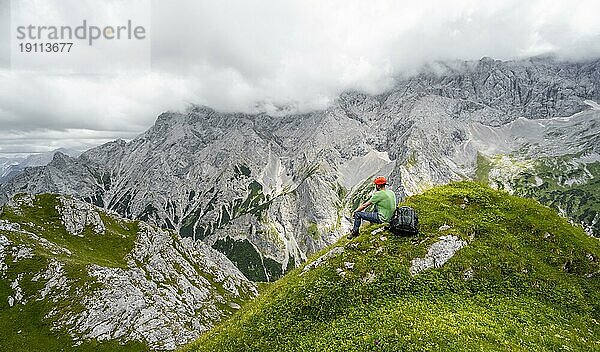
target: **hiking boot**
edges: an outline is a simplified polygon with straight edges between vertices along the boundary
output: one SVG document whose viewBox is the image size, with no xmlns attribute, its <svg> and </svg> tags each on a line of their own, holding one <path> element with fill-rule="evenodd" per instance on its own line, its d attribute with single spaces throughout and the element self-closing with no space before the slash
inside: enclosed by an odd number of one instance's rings
<svg viewBox="0 0 600 352">
<path fill-rule="evenodd" d="M 348 233 L 347 239 L 350 240 L 356 237 L 358 237 L 359 234 L 358 231 L 351 231 L 349 235 Z"/>
</svg>

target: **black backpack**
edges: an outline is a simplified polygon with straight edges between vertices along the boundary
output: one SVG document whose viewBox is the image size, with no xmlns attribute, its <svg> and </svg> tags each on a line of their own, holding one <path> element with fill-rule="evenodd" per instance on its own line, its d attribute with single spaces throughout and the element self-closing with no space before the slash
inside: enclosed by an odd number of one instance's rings
<svg viewBox="0 0 600 352">
<path fill-rule="evenodd" d="M 418 216 L 414 209 L 410 207 L 406 206 L 401 206 L 396 209 L 392 217 L 389 222 L 389 231 L 396 235 L 401 236 L 410 236 L 418 234 Z"/>
</svg>

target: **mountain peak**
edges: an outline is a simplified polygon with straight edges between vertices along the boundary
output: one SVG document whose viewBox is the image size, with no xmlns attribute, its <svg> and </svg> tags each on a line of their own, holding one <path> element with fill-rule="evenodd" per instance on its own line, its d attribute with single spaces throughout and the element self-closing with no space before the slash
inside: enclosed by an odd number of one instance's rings
<svg viewBox="0 0 600 352">
<path fill-rule="evenodd" d="M 59 168 L 63 168 L 65 167 L 67 163 L 72 163 L 75 159 L 64 153 L 60 151 L 56 151 L 53 155 L 51 162 L 48 164 Z"/>
</svg>

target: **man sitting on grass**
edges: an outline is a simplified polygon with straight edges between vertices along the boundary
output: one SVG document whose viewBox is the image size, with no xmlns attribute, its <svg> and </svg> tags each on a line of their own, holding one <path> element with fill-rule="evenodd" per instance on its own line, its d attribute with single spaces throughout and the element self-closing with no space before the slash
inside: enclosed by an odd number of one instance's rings
<svg viewBox="0 0 600 352">
<path fill-rule="evenodd" d="M 366 220 L 372 223 L 381 223 L 388 222 L 392 217 L 397 204 L 396 203 L 396 196 L 394 192 L 386 189 L 387 181 L 385 177 L 377 177 L 374 181 L 377 189 L 368 201 L 360 205 L 354 212 L 354 226 L 347 238 L 351 239 L 358 236 L 360 227 L 362 220 Z M 364 210 L 371 205 L 375 205 L 374 212 L 364 212 Z"/>
</svg>

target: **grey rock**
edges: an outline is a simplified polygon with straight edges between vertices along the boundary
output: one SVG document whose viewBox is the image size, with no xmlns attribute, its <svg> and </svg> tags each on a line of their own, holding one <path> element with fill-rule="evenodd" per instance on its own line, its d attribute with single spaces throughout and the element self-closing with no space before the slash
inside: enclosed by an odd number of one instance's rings
<svg viewBox="0 0 600 352">
<path fill-rule="evenodd" d="M 409 269 L 410 275 L 416 275 L 427 269 L 440 267 L 456 254 L 457 251 L 467 245 L 467 243 L 455 236 L 451 235 L 449 236 L 441 236 L 438 242 L 434 243 L 429 249 L 428 252 L 424 258 L 416 258 L 411 261 L 411 266 Z"/>
<path fill-rule="evenodd" d="M 373 272 L 368 272 L 361 280 L 365 283 L 370 283 L 374 282 L 376 278 L 376 274 Z"/>
<path fill-rule="evenodd" d="M 15 279 L 10 284 L 10 286 L 13 291 L 13 292 L 12 296 L 9 296 L 9 305 L 12 306 L 15 304 L 25 304 L 26 302 L 23 295 L 23 291 L 20 285 L 20 281 L 21 281 L 23 277 L 23 273 L 19 273 Z"/>
<path fill-rule="evenodd" d="M 466 281 L 467 281 L 471 280 L 474 276 L 474 272 L 472 268 L 468 268 L 468 269 L 464 271 L 463 275 L 463 279 Z"/>
<path fill-rule="evenodd" d="M 89 274 L 103 284 L 103 288 L 82 300 L 86 310 L 65 320 L 65 325 L 70 326 L 74 336 L 80 336 L 84 339 L 99 339 L 142 340 L 154 349 L 173 349 L 196 338 L 226 316 L 218 304 L 240 307 L 231 299 L 238 299 L 247 295 L 254 296 L 258 294 L 255 287 L 231 265 L 221 265 L 226 259 L 203 243 L 189 240 L 177 240 L 173 234 L 144 224 L 140 230 L 139 236 L 126 269 L 101 267 L 93 264 L 89 269 Z M 225 290 L 226 295 L 217 293 L 213 283 L 204 276 L 210 276 Z M 203 268 L 200 273 L 197 268 Z"/>
<path fill-rule="evenodd" d="M 56 153 L 62 153 L 74 157 L 78 156 L 81 152 L 75 150 L 63 148 L 61 148 L 48 152 L 33 154 L 26 157 L 0 157 L 0 183 L 6 182 L 19 175 L 26 167 L 41 166 L 47 165 L 53 158 Z"/>
<path fill-rule="evenodd" d="M 33 279 L 33 281 L 38 281 L 40 278 L 46 280 L 44 287 L 39 293 L 38 300 L 42 300 L 46 298 L 51 292 L 56 300 L 56 296 L 60 296 L 68 291 L 68 279 L 65 275 L 63 268 L 63 264 L 60 262 L 55 260 L 50 262 L 45 272 L 41 272 L 36 275 Z"/>
<path fill-rule="evenodd" d="M 449 230 L 451 227 L 449 225 L 445 224 L 441 226 L 438 229 L 439 232 L 441 232 Z"/>
<path fill-rule="evenodd" d="M 0 278 L 3 278 L 6 271 L 8 267 L 5 261 L 7 251 L 7 247 L 11 244 L 9 240 L 4 235 L 0 235 Z M 1 226 L 0 229 L 2 229 Z M 1 223 L 0 226 L 2 225 Z"/>
<path fill-rule="evenodd" d="M 300 274 L 301 275 L 305 274 L 307 272 L 312 269 L 319 267 L 321 265 L 329 259 L 337 256 L 341 254 L 345 251 L 343 247 L 334 247 L 326 253 L 318 258 L 314 261 L 306 265 Z"/>
<path fill-rule="evenodd" d="M 33 256 L 33 249 L 27 246 L 20 246 L 18 247 L 13 247 L 12 259 L 14 263 L 15 262 L 25 259 L 32 258 Z"/>
<path fill-rule="evenodd" d="M 88 203 L 77 201 L 68 196 L 58 196 L 59 205 L 57 205 L 58 211 L 61 215 L 62 222 L 68 232 L 73 235 L 81 235 L 85 228 L 89 226 L 97 234 L 103 234 L 105 230 L 105 227 L 96 208 L 92 205 Z"/>
</svg>

